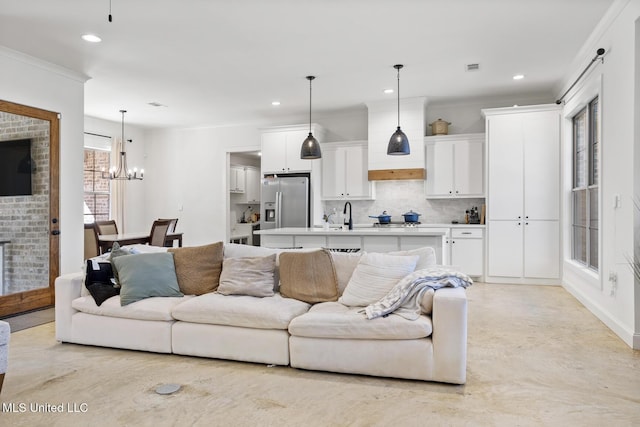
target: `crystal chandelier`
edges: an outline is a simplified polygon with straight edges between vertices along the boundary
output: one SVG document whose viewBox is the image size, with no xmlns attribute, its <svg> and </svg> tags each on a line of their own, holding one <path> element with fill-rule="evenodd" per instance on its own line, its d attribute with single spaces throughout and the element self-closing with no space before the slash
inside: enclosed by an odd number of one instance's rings
<svg viewBox="0 0 640 427">
<path fill-rule="evenodd" d="M 119 180 L 142 180 L 144 175 L 144 169 L 140 169 L 139 174 L 137 168 L 129 169 L 127 165 L 126 148 L 126 143 L 124 131 L 124 114 L 128 111 L 124 110 L 120 110 L 122 117 L 122 137 L 120 141 L 120 150 L 116 168 L 116 166 L 111 167 L 107 174 L 103 167 L 102 172 L 102 179 Z M 132 140 L 128 140 L 128 142 L 132 142 Z"/>
</svg>

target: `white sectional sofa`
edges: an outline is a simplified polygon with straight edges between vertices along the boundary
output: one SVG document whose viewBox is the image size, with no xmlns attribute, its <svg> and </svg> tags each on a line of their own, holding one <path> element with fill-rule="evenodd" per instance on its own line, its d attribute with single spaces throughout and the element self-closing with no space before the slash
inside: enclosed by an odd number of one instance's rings
<svg viewBox="0 0 640 427">
<path fill-rule="evenodd" d="M 121 306 L 121 295 L 110 297 L 99 306 L 84 285 L 85 276 L 82 272 L 57 277 L 55 287 L 56 338 L 61 342 L 261 363 L 290 366 L 296 368 L 461 384 L 466 382 L 467 301 L 464 287 L 449 287 L 426 291 L 419 299 L 419 312 L 414 321 L 395 313 L 369 320 L 363 312 L 363 307 L 343 304 L 350 281 L 362 259 L 358 254 L 330 254 L 338 301 L 307 302 L 284 296 L 279 292 L 263 297 L 222 293 L 224 271 L 229 262 L 240 259 L 255 259 L 275 254 L 283 261 L 282 253 L 290 251 L 231 244 L 225 244 L 219 291 L 193 295 L 145 298 L 127 305 Z M 436 257 L 431 248 L 425 248 L 418 263 L 433 263 Z M 280 280 L 282 265 L 276 265 L 273 278 L 275 290 Z M 241 273 L 230 280 L 242 280 Z"/>
</svg>

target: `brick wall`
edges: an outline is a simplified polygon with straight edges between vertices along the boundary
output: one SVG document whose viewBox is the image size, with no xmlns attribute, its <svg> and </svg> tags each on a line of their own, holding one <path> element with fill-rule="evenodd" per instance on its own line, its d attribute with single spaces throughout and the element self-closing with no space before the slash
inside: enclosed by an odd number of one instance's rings
<svg viewBox="0 0 640 427">
<path fill-rule="evenodd" d="M 49 122 L 8 113 L 0 112 L 0 141 L 32 138 L 31 154 L 36 170 L 32 178 L 32 196 L 0 197 L 0 240 L 8 240 L 12 243 L 5 245 L 5 274 L 4 289 L 0 290 L 0 294 L 14 293 L 49 286 L 49 141 Z"/>
</svg>

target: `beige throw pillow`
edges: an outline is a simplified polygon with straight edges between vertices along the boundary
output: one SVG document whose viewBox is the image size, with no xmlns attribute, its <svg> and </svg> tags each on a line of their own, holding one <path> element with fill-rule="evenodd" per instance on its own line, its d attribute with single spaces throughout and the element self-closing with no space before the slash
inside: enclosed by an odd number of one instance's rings
<svg viewBox="0 0 640 427">
<path fill-rule="evenodd" d="M 217 292 L 226 295 L 246 295 L 260 297 L 274 296 L 274 274 L 276 259 L 276 254 L 264 257 L 230 258 L 224 259 L 220 281 Z"/>
<path fill-rule="evenodd" d="M 172 248 L 167 251 L 173 253 L 176 273 L 180 289 L 180 291 L 186 295 L 200 295 L 215 291 L 218 287 L 222 268 L 223 254 L 223 242 L 218 242 L 210 245 L 192 247 Z"/>
<path fill-rule="evenodd" d="M 312 304 L 320 302 L 333 301 L 338 300 L 338 291 L 336 275 L 331 256 L 324 250 L 309 252 L 284 252 L 279 255 L 280 273 L 280 294 L 285 297 L 292 298 Z"/>
<path fill-rule="evenodd" d="M 397 284 L 399 280 L 415 270 L 419 256 L 399 256 L 380 253 L 367 253 L 362 255 L 358 264 L 348 284 L 338 302 L 348 306 L 366 306 L 376 302 L 388 294 L 389 291 Z"/>
<path fill-rule="evenodd" d="M 364 252 L 356 252 L 352 253 L 348 252 L 343 252 L 329 251 L 330 255 L 332 259 L 336 274 L 338 286 L 338 296 L 342 295 L 348 283 L 352 276 L 363 253 Z"/>
</svg>

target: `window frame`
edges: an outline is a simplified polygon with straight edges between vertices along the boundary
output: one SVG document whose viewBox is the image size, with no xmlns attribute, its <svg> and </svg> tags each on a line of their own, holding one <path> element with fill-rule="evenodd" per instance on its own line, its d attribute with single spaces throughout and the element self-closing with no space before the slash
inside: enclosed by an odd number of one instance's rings
<svg viewBox="0 0 640 427">
<path fill-rule="evenodd" d="M 107 202 L 108 210 L 106 213 L 107 219 L 111 219 L 111 199 L 112 195 L 111 193 L 112 187 L 109 182 L 107 191 L 95 191 L 96 184 L 95 173 L 100 171 L 96 166 L 95 159 L 95 155 L 93 156 L 94 160 L 92 169 L 87 169 L 84 159 L 86 151 L 106 153 L 109 161 L 108 166 L 104 169 L 109 171 L 111 164 L 111 152 L 110 150 L 86 146 L 83 149 L 83 201 L 86 200 L 86 196 L 90 195 L 94 197 L 97 195 L 107 196 L 108 198 Z M 87 172 L 93 172 L 92 191 L 87 191 L 84 187 L 84 174 Z M 83 222 L 87 223 L 86 218 L 93 215 L 93 220 L 88 223 L 95 222 L 95 212 L 91 212 L 87 213 L 83 212 Z"/>
<path fill-rule="evenodd" d="M 586 104 L 571 116 L 572 130 L 572 159 L 571 212 L 571 259 L 590 271 L 600 274 L 600 249 L 601 243 L 600 228 L 600 209 L 601 205 L 599 176 L 601 151 L 600 140 L 601 107 L 600 94 L 591 97 Z M 579 151 L 578 146 L 578 126 L 576 119 L 583 114 L 586 121 L 584 125 L 585 134 L 583 164 L 578 166 Z M 584 193 L 584 205 L 583 220 L 584 226 L 576 224 L 577 212 L 576 202 L 578 193 Z M 584 228 L 583 244 L 585 253 L 585 259 L 576 254 L 577 238 L 576 231 L 579 227 Z M 593 208 L 592 201 L 594 190 L 596 195 L 595 208 L 596 218 L 594 227 L 592 217 Z M 593 231 L 597 240 L 595 247 L 592 247 Z M 582 177 L 578 176 L 581 171 L 585 175 Z"/>
</svg>

